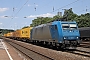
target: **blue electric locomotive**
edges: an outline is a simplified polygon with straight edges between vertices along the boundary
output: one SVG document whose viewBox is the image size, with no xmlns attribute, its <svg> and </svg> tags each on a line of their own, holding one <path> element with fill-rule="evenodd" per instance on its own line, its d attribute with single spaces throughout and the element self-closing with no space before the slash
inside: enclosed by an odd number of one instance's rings
<svg viewBox="0 0 90 60">
<path fill-rule="evenodd" d="M 80 44 L 80 40 L 79 39 L 80 35 L 79 32 L 78 27 L 75 21 L 73 22 L 58 21 L 56 21 L 49 23 L 40 25 L 35 27 L 34 26 L 31 32 L 31 40 L 35 42 L 42 43 L 47 45 L 51 45 L 59 47 L 64 49 L 72 47 L 77 47 L 78 44 Z"/>
</svg>

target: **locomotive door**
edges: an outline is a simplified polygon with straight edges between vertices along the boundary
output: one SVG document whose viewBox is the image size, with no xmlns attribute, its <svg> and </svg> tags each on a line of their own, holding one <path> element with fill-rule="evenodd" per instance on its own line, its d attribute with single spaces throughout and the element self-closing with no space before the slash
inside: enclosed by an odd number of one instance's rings
<svg viewBox="0 0 90 60">
<path fill-rule="evenodd" d="M 51 35 L 53 40 L 58 40 L 58 30 L 57 25 L 51 25 Z"/>
</svg>

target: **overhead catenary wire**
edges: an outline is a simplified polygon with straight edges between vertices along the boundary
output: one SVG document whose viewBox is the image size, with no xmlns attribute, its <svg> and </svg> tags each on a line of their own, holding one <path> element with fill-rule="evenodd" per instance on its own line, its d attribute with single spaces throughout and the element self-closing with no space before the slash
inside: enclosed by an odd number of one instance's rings
<svg viewBox="0 0 90 60">
<path fill-rule="evenodd" d="M 69 4 L 66 5 L 55 10 L 53 6 L 53 11 L 49 13 L 52 13 L 58 10 L 63 8 L 62 8 L 70 5 L 77 2 L 77 1 L 79 1 L 79 0 L 77 0 Z M 29 0 L 28 0 L 24 4 L 19 10 L 13 17 L 14 18 L 21 10 L 27 3 Z M 36 7 L 34 8 L 36 12 Z M 15 12 L 13 11 L 13 12 Z M 35 3 L 34 3 L 35 4 Z M 14 10 L 14 9 L 13 9 Z"/>
<path fill-rule="evenodd" d="M 79 1 L 80 0 L 76 0 L 76 1 L 70 3 L 66 5 L 55 10 L 55 7 L 53 5 L 53 11 L 49 13 L 52 13 L 56 11 L 58 11 L 63 8 L 75 3 Z M 29 0 L 27 0 L 25 3 L 20 9 L 13 17 L 14 18 L 21 10 L 27 3 Z M 36 12 L 36 5 L 34 8 Z M 34 2 L 34 4 L 35 4 L 35 3 Z"/>
<path fill-rule="evenodd" d="M 60 8 L 61 9 L 65 7 L 75 3 L 79 1 L 80 0 L 76 0 L 76 1 L 70 3 L 66 5 L 55 10 L 54 8 L 54 11 L 50 12 L 51 13 L 52 13 L 58 10 L 58 12 Z"/>
<path fill-rule="evenodd" d="M 90 8 L 85 8 L 87 9 L 84 9 L 80 11 L 77 12 L 77 13 L 85 11 L 87 13 L 89 9 L 90 11 Z"/>
<path fill-rule="evenodd" d="M 53 7 L 53 13 L 54 11 L 54 5 Z"/>
<path fill-rule="evenodd" d="M 34 8 L 36 12 L 36 6 L 34 2 L 35 7 Z"/>
<path fill-rule="evenodd" d="M 12 19 L 20 12 L 22 8 L 26 5 L 29 0 L 27 0 L 24 4 L 19 10 L 13 17 Z"/>
<path fill-rule="evenodd" d="M 11 18 L 13 18 L 15 11 L 15 10 L 20 3 L 22 1 L 20 0 L 19 1 L 16 7 L 14 6 L 12 7 L 12 11 Z"/>
</svg>

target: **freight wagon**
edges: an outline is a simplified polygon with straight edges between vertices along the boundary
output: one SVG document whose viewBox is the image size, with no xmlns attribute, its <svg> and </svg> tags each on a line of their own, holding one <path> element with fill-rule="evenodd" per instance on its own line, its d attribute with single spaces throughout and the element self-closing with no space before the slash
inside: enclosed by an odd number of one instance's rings
<svg viewBox="0 0 90 60">
<path fill-rule="evenodd" d="M 90 27 L 81 27 L 83 28 L 79 28 L 80 34 L 80 39 L 83 40 L 90 40 Z"/>
</svg>

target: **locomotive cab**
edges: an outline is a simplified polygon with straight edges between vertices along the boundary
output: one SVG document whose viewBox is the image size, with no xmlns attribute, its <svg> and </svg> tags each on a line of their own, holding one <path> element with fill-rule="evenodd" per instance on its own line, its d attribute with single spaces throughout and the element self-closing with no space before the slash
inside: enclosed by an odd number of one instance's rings
<svg viewBox="0 0 90 60">
<path fill-rule="evenodd" d="M 79 33 L 77 25 L 74 23 L 64 23 L 66 24 L 62 23 L 62 27 L 63 39 L 66 40 L 78 40 L 79 38 L 79 34 L 77 33 Z"/>
<path fill-rule="evenodd" d="M 53 31 L 55 31 L 55 34 L 54 32 L 52 36 L 53 38 L 54 34 L 57 39 L 55 40 L 59 40 L 58 41 L 62 46 L 60 47 L 65 48 L 70 48 L 75 47 L 73 48 L 78 47 L 76 46 L 80 44 L 79 36 L 80 38 L 80 36 L 77 24 L 75 23 L 77 22 L 70 22 L 60 21 L 57 21 L 53 22 L 53 24 L 55 27 L 53 27 L 58 29 Z M 58 35 L 57 33 L 58 31 Z M 55 39 L 54 37 L 53 39 Z M 55 26 L 55 25 L 56 25 L 57 26 Z"/>
<path fill-rule="evenodd" d="M 77 22 L 68 22 L 60 24 L 62 25 L 62 29 L 63 39 L 63 44 L 64 42 L 67 47 L 69 44 L 70 47 L 74 47 L 78 45 L 80 43 L 79 36 L 80 38 L 78 27 L 76 23 Z"/>
</svg>

